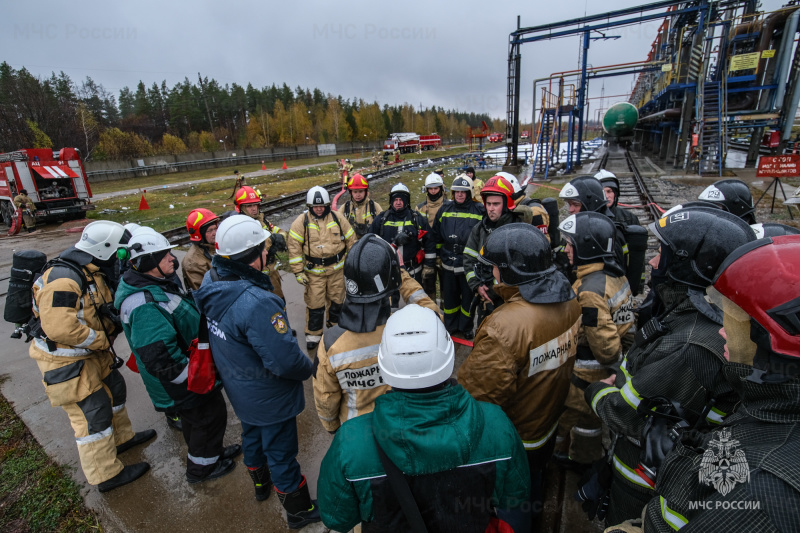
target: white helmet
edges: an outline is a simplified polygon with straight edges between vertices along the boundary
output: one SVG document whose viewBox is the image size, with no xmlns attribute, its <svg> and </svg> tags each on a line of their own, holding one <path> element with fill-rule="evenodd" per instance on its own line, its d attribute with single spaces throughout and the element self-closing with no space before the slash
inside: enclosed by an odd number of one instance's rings
<svg viewBox="0 0 800 533">
<path fill-rule="evenodd" d="M 238 214 L 228 217 L 219 224 L 216 235 L 215 242 L 217 253 L 226 258 L 231 258 L 256 246 L 265 241 L 272 234 L 267 230 L 263 229 L 260 223 L 254 219 L 245 215 Z"/>
<path fill-rule="evenodd" d="M 559 198 L 570 199 L 579 199 L 580 195 L 576 187 L 569 182 L 564 185 L 559 194 Z"/>
<path fill-rule="evenodd" d="M 306 203 L 309 207 L 330 205 L 330 201 L 331 203 L 329 194 L 327 190 L 320 186 L 313 186 L 307 193 L 306 199 Z"/>
<path fill-rule="evenodd" d="M 440 384 L 450 378 L 454 367 L 454 345 L 442 322 L 434 311 L 411 303 L 393 314 L 386 323 L 378 353 L 378 365 L 384 382 L 393 387 L 403 389 L 421 389 Z"/>
<path fill-rule="evenodd" d="M 139 231 L 136 235 L 131 238 L 128 244 L 130 252 L 130 259 L 133 260 L 140 256 L 153 254 L 158 252 L 174 248 L 178 245 L 171 245 L 168 239 L 161 234 L 154 231 Z"/>
<path fill-rule="evenodd" d="M 135 231 L 141 227 L 139 224 L 133 223 L 128 223 L 124 225 L 125 230 L 127 230 L 132 236 Z"/>
<path fill-rule="evenodd" d="M 604 169 L 599 170 L 594 176 L 597 180 L 602 180 L 606 178 L 616 178 L 616 175 L 611 172 Z"/>
<path fill-rule="evenodd" d="M 454 180 L 452 184 L 450 189 L 452 192 L 459 191 L 464 191 L 468 192 L 472 195 L 474 185 L 472 180 L 465 173 L 457 176 Z"/>
<path fill-rule="evenodd" d="M 90 223 L 86 226 L 82 233 L 81 238 L 75 247 L 102 261 L 107 260 L 116 254 L 117 250 L 123 245 L 122 241 L 125 233 L 125 228 L 121 224 L 110 221 L 101 220 Z"/>
<path fill-rule="evenodd" d="M 132 236 L 136 236 L 145 233 L 159 233 L 157 232 L 153 228 L 146 226 L 140 226 L 135 229 L 131 231 Z"/>
<path fill-rule="evenodd" d="M 408 187 L 401 183 L 397 183 L 397 184 L 393 186 L 390 192 L 390 195 L 395 193 L 402 192 L 408 193 L 410 196 L 410 192 L 408 188 Z"/>
<path fill-rule="evenodd" d="M 520 184 L 517 178 L 513 175 L 507 172 L 498 172 L 496 175 L 500 176 L 506 179 L 511 184 L 513 188 L 513 192 L 516 196 L 522 189 Z"/>
<path fill-rule="evenodd" d="M 444 183 L 441 175 L 435 173 L 431 173 L 426 177 L 425 182 L 425 186 L 424 184 L 425 189 L 433 187 L 444 187 Z"/>
</svg>

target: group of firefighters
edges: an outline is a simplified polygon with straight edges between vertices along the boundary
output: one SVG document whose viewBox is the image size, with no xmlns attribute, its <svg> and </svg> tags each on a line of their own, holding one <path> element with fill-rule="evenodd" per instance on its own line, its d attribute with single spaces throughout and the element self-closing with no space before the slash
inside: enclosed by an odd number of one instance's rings
<svg viewBox="0 0 800 533">
<path fill-rule="evenodd" d="M 187 445 L 186 478 L 190 484 L 216 479 L 232 471 L 241 452 L 259 502 L 276 492 L 293 530 L 318 521 L 335 530 L 392 531 L 535 531 L 542 511 L 545 465 L 551 460 L 584 474 L 576 497 L 591 518 L 604 519 L 609 531 L 745 531 L 800 530 L 800 480 L 792 468 L 800 438 L 794 430 L 800 415 L 800 291 L 798 230 L 778 224 L 756 224 L 750 188 L 735 179 L 709 185 L 697 201 L 674 207 L 648 228 L 660 247 L 651 264 L 651 289 L 641 306 L 633 302 L 643 275 L 643 257 L 633 253 L 644 231 L 635 215 L 619 206 L 619 181 L 609 172 L 574 178 L 559 192 L 570 214 L 558 224 L 543 203 L 527 197 L 516 176 L 501 172 L 482 183 L 470 167 L 446 188 L 441 170 L 425 178 L 425 201 L 413 208 L 409 189 L 400 182 L 393 187 L 385 210 L 369 196 L 369 181 L 357 173 L 346 183 L 351 198 L 335 212 L 326 189 L 313 186 L 306 195 L 307 208 L 285 231 L 263 218 L 260 194 L 246 185 L 234 192 L 235 212 L 223 218 L 206 209 L 194 209 L 186 220 L 192 246 L 179 266 L 168 240 L 149 228 L 97 220 L 33 285 L 35 324 L 30 354 L 39 366 L 50 402 L 68 412 L 86 479 L 103 493 L 133 481 L 149 470 L 147 463 L 123 464 L 118 455 L 155 437 L 153 429 L 134 433 L 125 408 L 126 388 L 112 344 L 123 332 L 154 407 L 182 432 Z M 313 379 L 314 403 L 322 426 L 335 436 L 322 463 L 315 501 L 298 461 L 297 415 L 305 409 L 303 381 Z M 287 250 L 289 269 L 304 288 L 306 356 L 290 324 L 275 255 Z M 222 388 L 242 425 L 242 445 L 222 446 L 228 416 Z M 188 363 L 210 349 L 215 369 L 207 386 L 198 390 L 198 367 Z M 454 336 L 474 346 L 464 362 L 455 370 Z"/>
</svg>

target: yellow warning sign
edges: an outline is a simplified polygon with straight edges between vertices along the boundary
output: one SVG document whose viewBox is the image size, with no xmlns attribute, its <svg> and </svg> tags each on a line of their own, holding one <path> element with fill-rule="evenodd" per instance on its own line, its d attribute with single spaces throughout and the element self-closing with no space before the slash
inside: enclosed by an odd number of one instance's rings
<svg viewBox="0 0 800 533">
<path fill-rule="evenodd" d="M 672 70 L 672 64 L 670 63 L 666 63 L 668 64 L 663 64 L 661 67 L 661 71 L 664 72 L 671 72 Z"/>
<path fill-rule="evenodd" d="M 753 69 L 757 69 L 761 54 L 758 52 L 753 52 L 755 53 L 742 54 L 731 57 L 730 66 L 730 71 L 737 71 Z"/>
<path fill-rule="evenodd" d="M 768 50 L 766 50 L 762 51 L 761 56 L 763 58 L 771 58 L 775 56 L 776 50 L 772 49 Z"/>
</svg>

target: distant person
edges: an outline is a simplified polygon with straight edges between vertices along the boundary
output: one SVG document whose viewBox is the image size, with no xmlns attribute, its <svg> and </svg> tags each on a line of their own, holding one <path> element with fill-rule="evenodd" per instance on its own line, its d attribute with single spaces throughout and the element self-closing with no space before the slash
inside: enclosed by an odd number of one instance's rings
<svg viewBox="0 0 800 533">
<path fill-rule="evenodd" d="M 214 242 L 218 225 L 220 218 L 208 209 L 199 208 L 191 211 L 188 216 L 186 224 L 190 237 L 190 247 L 181 264 L 185 286 L 187 290 L 196 290 L 201 286 L 203 277 L 211 267 L 211 262 L 215 252 Z"/>
<path fill-rule="evenodd" d="M 36 229 L 36 219 L 33 213 L 34 213 L 36 209 L 33 201 L 26 195 L 28 194 L 26 189 L 21 189 L 13 201 L 15 207 L 22 210 L 23 221 L 25 228 L 28 233 L 33 233 Z"/>
</svg>

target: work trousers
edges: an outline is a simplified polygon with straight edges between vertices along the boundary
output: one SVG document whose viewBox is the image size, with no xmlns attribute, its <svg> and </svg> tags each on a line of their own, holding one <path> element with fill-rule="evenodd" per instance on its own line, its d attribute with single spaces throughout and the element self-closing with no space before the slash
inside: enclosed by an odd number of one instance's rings
<svg viewBox="0 0 800 533">
<path fill-rule="evenodd" d="M 319 274 L 306 271 L 309 282 L 305 289 L 304 297 L 307 308 L 305 333 L 307 342 L 320 342 L 325 321 L 325 313 L 327 307 L 327 322 L 329 327 L 338 323 L 345 292 L 343 270 L 343 261 L 325 269 L 324 273 Z"/>
<path fill-rule="evenodd" d="M 276 489 L 284 493 L 290 493 L 296 491 L 303 480 L 299 463 L 296 458 L 298 451 L 298 442 L 296 418 L 293 417 L 285 421 L 273 424 L 257 426 L 241 422 L 242 428 L 242 446 L 244 457 L 244 464 L 249 468 L 259 468 L 266 463 L 269 467 L 273 483 Z"/>
<path fill-rule="evenodd" d="M 569 457 L 573 460 L 583 464 L 590 464 L 604 456 L 605 451 L 602 445 L 602 422 L 587 403 L 584 397 L 584 391 L 580 389 L 571 383 L 565 405 L 565 410 L 559 420 L 560 432 L 565 435 L 568 431 L 570 436 Z M 582 361 L 578 360 L 573 371 L 575 376 L 590 383 L 596 382 L 609 377 L 610 371 L 604 367 L 591 369 L 577 368 Z"/>
<path fill-rule="evenodd" d="M 202 479 L 208 476 L 215 468 L 221 457 L 223 449 L 223 440 L 227 422 L 227 407 L 220 388 L 205 395 L 204 401 L 200 404 L 187 409 L 178 410 L 181 418 L 183 435 L 188 448 L 186 475 L 195 479 Z"/>
<path fill-rule="evenodd" d="M 529 469 L 531 485 L 530 497 L 531 507 L 531 532 L 535 533 L 540 518 L 543 510 L 543 472 L 554 451 L 556 440 L 556 434 L 554 431 L 550 438 L 539 448 L 526 451 Z"/>
<path fill-rule="evenodd" d="M 75 435 L 81 466 L 89 484 L 97 485 L 119 474 L 125 466 L 117 457 L 116 447 L 134 437 L 134 432 L 127 414 L 125 403 L 127 392 L 124 379 L 118 370 L 112 370 L 108 367 L 103 368 L 103 364 L 109 361 L 89 359 L 85 361 L 80 377 L 86 385 L 95 390 L 78 401 L 65 403 L 61 405 L 68 416 Z M 47 392 L 52 401 L 59 402 L 58 393 L 53 386 L 49 386 Z"/>
<path fill-rule="evenodd" d="M 473 292 L 470 288 L 463 273 L 457 273 L 443 268 L 441 280 L 441 289 L 443 301 L 444 320 L 445 326 L 448 332 L 453 333 L 457 331 L 464 332 L 471 332 L 473 328 L 473 318 L 470 312 L 470 306 L 473 299 Z"/>
</svg>

